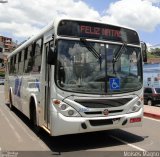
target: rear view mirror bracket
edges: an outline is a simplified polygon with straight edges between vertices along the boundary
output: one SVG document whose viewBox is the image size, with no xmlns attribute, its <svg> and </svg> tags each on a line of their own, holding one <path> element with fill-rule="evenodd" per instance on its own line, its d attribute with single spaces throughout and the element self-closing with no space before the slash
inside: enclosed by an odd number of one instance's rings
<svg viewBox="0 0 160 157">
<path fill-rule="evenodd" d="M 55 48 L 54 47 L 50 47 L 50 48 L 48 52 L 47 60 L 47 64 L 51 65 L 55 65 L 56 59 L 56 55 Z"/>
<path fill-rule="evenodd" d="M 143 62 L 147 62 L 147 46 L 145 42 L 141 42 L 141 46 L 143 59 Z"/>
</svg>

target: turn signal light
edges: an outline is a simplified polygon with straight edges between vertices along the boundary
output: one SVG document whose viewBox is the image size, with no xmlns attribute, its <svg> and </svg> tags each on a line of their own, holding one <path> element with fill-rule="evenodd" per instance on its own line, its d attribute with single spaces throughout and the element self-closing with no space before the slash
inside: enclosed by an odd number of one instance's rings
<svg viewBox="0 0 160 157">
<path fill-rule="evenodd" d="M 56 99 L 54 101 L 53 99 L 53 104 L 58 105 L 60 105 L 61 101 Z"/>
</svg>

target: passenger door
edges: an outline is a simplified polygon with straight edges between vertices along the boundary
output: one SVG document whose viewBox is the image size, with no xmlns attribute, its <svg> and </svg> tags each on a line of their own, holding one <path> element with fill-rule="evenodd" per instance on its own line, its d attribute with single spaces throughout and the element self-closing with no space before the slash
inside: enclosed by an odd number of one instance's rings
<svg viewBox="0 0 160 157">
<path fill-rule="evenodd" d="M 50 47 L 53 43 L 53 41 L 51 41 L 45 44 L 46 59 L 45 60 L 45 100 L 44 104 L 45 102 L 44 109 L 44 115 L 45 125 L 49 130 L 50 128 L 50 88 L 51 90 L 50 86 L 51 72 L 51 65 L 47 64 L 47 60 L 48 54 Z"/>
</svg>

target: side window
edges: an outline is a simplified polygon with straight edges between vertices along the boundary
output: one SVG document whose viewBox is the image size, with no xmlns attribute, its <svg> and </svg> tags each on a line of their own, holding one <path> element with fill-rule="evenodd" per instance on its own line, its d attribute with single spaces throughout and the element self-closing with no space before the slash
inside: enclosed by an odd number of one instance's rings
<svg viewBox="0 0 160 157">
<path fill-rule="evenodd" d="M 22 52 L 19 52 L 18 57 L 18 63 L 21 62 L 21 56 Z"/>
<path fill-rule="evenodd" d="M 144 91 L 144 93 L 147 93 L 147 88 L 145 88 Z"/>
<path fill-rule="evenodd" d="M 27 69 L 27 73 L 30 73 L 32 70 L 34 65 L 35 59 L 35 44 L 33 44 L 29 46 L 28 51 L 28 62 Z"/>
<path fill-rule="evenodd" d="M 18 60 L 18 64 L 19 74 L 23 74 L 24 62 L 24 51 L 21 51 L 19 54 Z"/>
<path fill-rule="evenodd" d="M 148 90 L 148 93 L 152 94 L 152 89 L 150 87 Z"/>
<path fill-rule="evenodd" d="M 36 41 L 35 44 L 35 51 L 34 60 L 34 64 L 32 70 L 33 73 L 40 72 L 41 68 L 42 56 L 42 46 L 43 44 L 42 39 L 40 39 Z"/>
<path fill-rule="evenodd" d="M 25 61 L 24 72 L 27 73 L 31 73 L 29 72 L 35 73 L 40 72 L 41 68 L 42 54 L 42 39 L 40 39 L 38 40 L 27 48 L 26 49 L 24 55 L 24 63 Z"/>
<path fill-rule="evenodd" d="M 19 71 L 18 66 L 18 54 L 16 54 L 16 58 L 15 69 L 15 73 L 18 73 L 18 69 Z"/>
<path fill-rule="evenodd" d="M 152 93 L 152 89 L 150 88 L 146 88 L 144 91 L 144 93 L 151 94 Z"/>
<path fill-rule="evenodd" d="M 14 68 L 13 64 L 14 66 L 13 61 L 13 55 L 10 59 L 9 69 L 9 73 L 12 74 L 13 74 L 14 70 Z"/>
<path fill-rule="evenodd" d="M 24 54 L 24 72 L 27 73 L 31 72 L 33 64 L 33 58 L 34 60 L 32 45 L 31 45 L 25 49 Z"/>
<path fill-rule="evenodd" d="M 18 70 L 17 55 L 14 55 L 14 61 L 13 66 L 14 68 L 13 73 L 15 74 Z"/>
<path fill-rule="evenodd" d="M 24 51 L 24 73 L 27 73 L 28 59 L 28 49 L 27 47 Z"/>
</svg>

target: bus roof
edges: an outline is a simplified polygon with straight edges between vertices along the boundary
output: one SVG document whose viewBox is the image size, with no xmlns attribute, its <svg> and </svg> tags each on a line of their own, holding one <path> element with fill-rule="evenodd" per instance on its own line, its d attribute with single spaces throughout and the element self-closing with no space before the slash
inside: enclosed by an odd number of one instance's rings
<svg viewBox="0 0 160 157">
<path fill-rule="evenodd" d="M 94 23 L 107 25 L 120 27 L 128 29 L 135 31 L 137 31 L 133 28 L 122 25 L 110 23 L 107 23 L 103 21 L 97 20 L 88 19 L 76 18 L 72 18 L 66 17 L 68 18 L 55 18 L 55 20 L 51 22 L 53 25 L 53 22 L 55 26 L 58 26 L 59 22 L 63 20 L 79 21 L 84 22 L 91 22 L 92 23 L 93 22 Z"/>
</svg>

